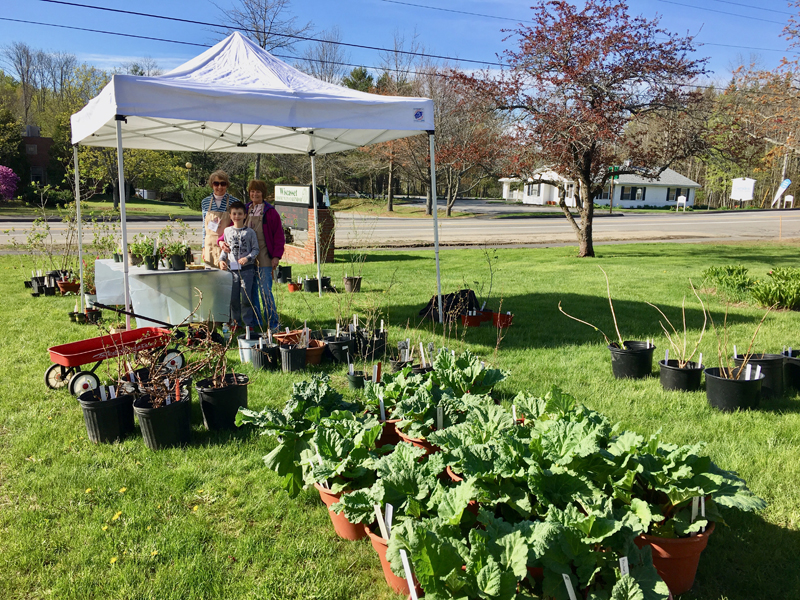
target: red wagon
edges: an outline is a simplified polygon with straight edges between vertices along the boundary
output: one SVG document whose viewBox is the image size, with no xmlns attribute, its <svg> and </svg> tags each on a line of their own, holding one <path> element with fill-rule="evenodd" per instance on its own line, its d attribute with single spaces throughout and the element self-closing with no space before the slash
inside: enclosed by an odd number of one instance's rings
<svg viewBox="0 0 800 600">
<path fill-rule="evenodd" d="M 48 387 L 55 389 L 68 385 L 71 393 L 75 395 L 100 387 L 100 380 L 94 372 L 104 360 L 152 348 L 165 347 L 174 339 L 173 332 L 168 329 L 156 327 L 145 327 L 102 336 L 52 347 L 48 349 L 52 365 L 45 371 L 45 382 Z M 167 368 L 172 370 L 182 367 L 184 362 L 182 353 L 176 348 L 166 352 L 163 364 Z M 82 366 L 96 363 L 90 370 L 84 370 Z"/>
</svg>

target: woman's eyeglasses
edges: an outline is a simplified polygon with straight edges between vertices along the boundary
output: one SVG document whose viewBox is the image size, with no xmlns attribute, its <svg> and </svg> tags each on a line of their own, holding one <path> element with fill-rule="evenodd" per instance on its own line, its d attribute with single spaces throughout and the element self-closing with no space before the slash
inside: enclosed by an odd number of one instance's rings
<svg viewBox="0 0 800 600">
<path fill-rule="evenodd" d="M 226 187 L 228 186 L 227 182 L 219 181 L 215 181 L 211 184 L 215 187 L 219 186 Z"/>
</svg>

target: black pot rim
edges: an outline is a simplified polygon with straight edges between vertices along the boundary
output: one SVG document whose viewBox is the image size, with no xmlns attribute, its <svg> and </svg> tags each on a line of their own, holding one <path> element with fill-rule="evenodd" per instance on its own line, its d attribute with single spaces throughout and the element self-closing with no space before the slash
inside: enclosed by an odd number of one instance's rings
<svg viewBox="0 0 800 600">
<path fill-rule="evenodd" d="M 201 380 L 196 383 L 195 388 L 199 391 L 205 392 L 222 389 L 229 387 L 241 386 L 245 386 L 249 384 L 249 378 L 247 375 L 236 373 L 230 373 L 225 376 L 224 381 L 226 382 L 223 386 L 216 388 L 209 386 L 213 378 L 208 378 Z M 232 383 L 227 383 L 229 380 Z"/>
<path fill-rule="evenodd" d="M 676 365 L 665 364 L 663 359 L 658 362 L 659 366 L 668 370 L 687 371 L 702 371 L 705 369 L 705 365 L 701 365 L 697 367 L 689 368 L 685 367 L 681 368 Z M 675 359 L 669 359 L 669 362 L 679 362 Z M 692 360 L 693 364 L 698 364 Z"/>
<path fill-rule="evenodd" d="M 721 377 L 718 373 L 722 372 L 722 368 L 718 367 L 709 367 L 704 370 L 707 379 L 710 377 L 719 380 L 729 382 L 733 382 L 737 384 L 741 383 L 748 384 L 765 380 L 765 376 L 762 372 L 758 378 L 752 378 L 748 380 L 744 379 L 733 379 Z"/>
<path fill-rule="evenodd" d="M 635 348 L 626 348 L 628 347 L 619 348 L 608 344 L 607 348 L 613 353 L 633 354 L 638 353 L 650 353 L 654 352 L 657 348 L 654 344 L 649 347 Z M 627 344 L 632 343 L 640 344 L 644 345 L 648 342 L 643 342 L 631 340 L 626 340 L 623 342 L 623 346 L 627 346 Z"/>
</svg>

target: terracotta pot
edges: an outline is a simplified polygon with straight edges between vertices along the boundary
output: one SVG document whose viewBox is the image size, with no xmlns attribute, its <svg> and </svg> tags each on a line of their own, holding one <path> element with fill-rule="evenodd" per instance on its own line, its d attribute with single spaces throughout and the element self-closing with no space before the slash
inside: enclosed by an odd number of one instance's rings
<svg viewBox="0 0 800 600">
<path fill-rule="evenodd" d="M 358 540 L 367 536 L 362 525 L 350 523 L 343 512 L 338 514 L 330 509 L 331 505 L 337 503 L 342 494 L 333 494 L 327 489 L 316 483 L 313 485 L 318 491 L 322 500 L 328 509 L 329 515 L 334 527 L 335 532 L 344 539 L 351 540 Z"/>
<path fill-rule="evenodd" d="M 397 428 L 397 434 L 401 440 L 412 444 L 413 445 L 426 451 L 425 456 L 440 451 L 441 449 L 426 440 L 422 438 L 412 438 L 408 436 L 403 432 Z"/>
<path fill-rule="evenodd" d="M 273 340 L 280 345 L 293 345 L 298 343 L 303 332 L 302 330 L 294 330 L 287 333 L 277 333 L 273 334 Z"/>
<path fill-rule="evenodd" d="M 479 313 L 482 322 L 493 322 L 495 313 L 491 310 L 487 309 Z"/>
<path fill-rule="evenodd" d="M 482 313 L 479 312 L 475 315 L 460 315 L 462 326 L 467 327 L 479 327 L 482 322 L 484 322 L 483 318 Z"/>
<path fill-rule="evenodd" d="M 381 447 L 385 445 L 395 445 L 401 441 L 397 431 L 395 424 L 401 420 L 399 419 L 387 419 L 384 423 L 382 433 L 376 442 L 376 447 Z"/>
<path fill-rule="evenodd" d="M 322 356 L 325 351 L 326 346 L 325 342 L 319 340 L 311 339 L 306 350 L 306 364 L 317 365 L 321 363 Z"/>
<path fill-rule="evenodd" d="M 291 292 L 297 292 L 301 290 L 302 288 L 302 284 L 291 282 L 287 284 L 288 286 L 288 291 Z"/>
<path fill-rule="evenodd" d="M 513 319 L 513 315 L 506 314 L 500 313 L 493 313 L 493 321 L 495 326 L 499 328 L 506 328 L 511 326 Z"/>
<path fill-rule="evenodd" d="M 410 592 L 408 584 L 406 579 L 395 575 L 391 568 L 390 564 L 386 557 L 388 546 L 388 540 L 379 536 L 372 532 L 368 526 L 364 525 L 364 532 L 368 535 L 373 547 L 378 554 L 381 564 L 385 579 L 390 588 L 399 594 L 408 595 Z M 423 595 L 415 576 L 414 580 L 417 594 L 418 597 Z"/>
<path fill-rule="evenodd" d="M 701 554 L 707 545 L 709 536 L 714 532 L 715 524 L 711 523 L 704 533 L 700 533 L 694 537 L 682 538 L 664 538 L 642 534 L 633 540 L 640 549 L 646 545 L 651 545 L 654 566 L 672 594 L 677 595 L 687 592 L 693 585 Z"/>
<path fill-rule="evenodd" d="M 80 282 L 62 281 L 56 281 L 59 288 L 61 295 L 65 295 L 67 293 L 77 293 L 80 288 Z"/>
</svg>

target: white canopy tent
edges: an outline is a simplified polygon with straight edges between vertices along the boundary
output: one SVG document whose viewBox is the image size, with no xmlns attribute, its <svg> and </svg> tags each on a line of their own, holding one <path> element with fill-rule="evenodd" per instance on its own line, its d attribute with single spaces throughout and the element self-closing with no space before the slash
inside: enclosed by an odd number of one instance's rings
<svg viewBox="0 0 800 600">
<path fill-rule="evenodd" d="M 80 111 L 70 117 L 76 167 L 76 194 L 79 198 L 77 145 L 108 147 L 117 146 L 123 255 L 127 253 L 123 148 L 181 151 L 189 151 L 308 154 L 311 160 L 314 215 L 317 222 L 317 204 L 315 156 L 397 139 L 426 132 L 429 136 L 434 226 L 434 238 L 440 322 L 442 318 L 441 280 L 440 276 L 434 146 L 434 107 L 431 99 L 384 96 L 365 93 L 320 81 L 280 61 L 237 32 L 196 57 L 166 74 L 154 77 L 114 75 L 111 82 Z M 130 310 L 127 261 L 124 278 L 126 310 Z M 316 246 L 317 272 L 320 276 L 319 236 L 317 228 Z"/>
</svg>

